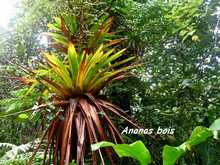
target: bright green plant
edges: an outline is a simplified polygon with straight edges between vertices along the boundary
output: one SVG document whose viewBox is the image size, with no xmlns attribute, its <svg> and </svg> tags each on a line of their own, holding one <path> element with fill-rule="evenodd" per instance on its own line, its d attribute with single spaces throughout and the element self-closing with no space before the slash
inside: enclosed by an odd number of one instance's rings
<svg viewBox="0 0 220 165">
<path fill-rule="evenodd" d="M 200 9 L 203 3 L 203 0 L 194 0 L 190 1 L 184 0 L 183 1 L 179 1 L 175 2 L 172 1 L 167 4 L 173 6 L 166 16 L 166 17 L 171 23 L 172 21 L 174 26 L 172 32 L 172 33 L 176 33 L 178 32 L 183 41 L 187 39 L 189 36 L 195 42 L 200 40 L 198 36 L 197 34 L 196 36 L 197 28 L 197 24 L 195 20 L 200 17 L 202 17 L 207 13 L 203 13 L 198 9 Z"/>
<path fill-rule="evenodd" d="M 189 139 L 185 142 L 179 146 L 177 147 L 173 147 L 166 145 L 164 146 L 163 153 L 163 164 L 166 165 L 172 165 L 176 163 L 178 159 L 186 153 L 186 152 L 191 150 L 192 148 L 193 147 L 199 144 L 204 142 L 209 138 L 213 136 L 213 132 L 207 128 L 198 126 L 194 129 Z"/>
<path fill-rule="evenodd" d="M 52 32 L 43 33 L 44 35 L 49 36 L 55 41 L 52 45 L 54 47 L 66 53 L 68 49 L 69 42 L 73 43 L 78 51 L 82 52 L 84 51 L 89 54 L 90 53 L 95 51 L 101 45 L 99 44 L 104 44 L 105 49 L 106 48 L 110 46 L 118 44 L 122 39 L 117 39 L 115 33 L 109 32 L 113 21 L 112 17 L 110 18 L 109 19 L 107 15 L 104 15 L 96 21 L 89 26 L 88 27 L 82 23 L 78 23 L 77 20 L 76 16 L 72 15 L 67 15 L 63 14 L 62 17 L 55 17 L 53 23 L 48 24 L 48 26 L 51 31 Z"/>
<path fill-rule="evenodd" d="M 190 138 L 178 147 L 174 147 L 166 145 L 164 147 L 162 155 L 163 159 L 163 165 L 174 165 L 179 159 L 182 156 L 188 151 L 192 150 L 193 147 L 206 141 L 212 137 L 217 138 L 219 137 L 215 136 L 217 131 L 218 133 L 220 129 L 220 118 L 219 118 L 208 128 L 199 126 L 194 129 L 191 134 Z M 148 150 L 141 141 L 137 141 L 129 145 L 127 144 L 115 144 L 108 142 L 100 142 L 91 146 L 92 150 L 96 150 L 100 148 L 111 147 L 113 148 L 119 157 L 130 157 L 139 161 L 140 164 L 143 165 L 150 164 L 151 160 L 151 158 L 150 154 Z"/>
<path fill-rule="evenodd" d="M 96 144 L 92 144 L 92 146 L 91 146 L 93 151 L 97 150 L 102 147 L 112 147 L 119 157 L 130 157 L 137 160 L 141 165 L 145 165 L 151 163 L 151 157 L 150 153 L 143 143 L 142 141 L 137 141 L 131 144 L 115 144 L 108 142 L 104 141 Z"/>
</svg>

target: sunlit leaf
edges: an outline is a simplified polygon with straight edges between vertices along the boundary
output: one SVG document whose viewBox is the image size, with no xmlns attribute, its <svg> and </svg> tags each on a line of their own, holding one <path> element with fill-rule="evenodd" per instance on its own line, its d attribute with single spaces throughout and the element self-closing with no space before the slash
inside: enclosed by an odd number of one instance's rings
<svg viewBox="0 0 220 165">
<path fill-rule="evenodd" d="M 24 120 L 29 118 L 29 116 L 28 115 L 23 113 L 23 114 L 18 115 L 19 118 Z"/>
<path fill-rule="evenodd" d="M 108 142 L 104 141 L 96 144 L 92 144 L 91 146 L 93 151 L 100 149 L 98 148 L 108 147 L 112 147 L 119 157 L 130 157 L 138 161 L 142 165 L 146 165 L 151 163 L 151 157 L 150 153 L 143 143 L 144 142 L 138 141 L 137 141 L 131 144 L 115 144 Z"/>
<path fill-rule="evenodd" d="M 207 141 L 207 139 L 213 136 L 213 134 L 211 130 L 207 128 L 199 126 L 193 130 L 193 131 L 189 139 L 179 146 L 175 147 L 170 146 L 166 145 L 164 146 L 163 153 L 163 165 L 173 165 L 177 162 L 179 158 L 185 154 L 189 149 L 190 151 L 192 146 L 193 147 L 206 141 Z"/>
</svg>

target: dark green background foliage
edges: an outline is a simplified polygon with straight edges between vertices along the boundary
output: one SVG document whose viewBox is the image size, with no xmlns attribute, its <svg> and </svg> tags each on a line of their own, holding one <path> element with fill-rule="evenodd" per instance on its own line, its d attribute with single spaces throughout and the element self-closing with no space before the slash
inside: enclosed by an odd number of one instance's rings
<svg viewBox="0 0 220 165">
<path fill-rule="evenodd" d="M 175 135 L 156 135 L 155 137 L 126 135 L 125 137 L 129 143 L 138 139 L 143 140 L 148 147 L 154 160 L 152 164 L 162 164 L 161 157 L 162 146 L 166 144 L 173 145 L 179 145 L 187 138 L 195 126 L 200 125 L 208 127 L 214 120 L 220 116 L 220 58 L 219 35 L 216 29 L 220 28 L 219 21 L 219 13 L 215 12 L 220 5 L 218 0 L 201 1 L 203 0 L 182 1 L 144 0 L 99 0 L 95 2 L 88 0 L 81 1 L 67 0 L 23 0 L 16 17 L 11 20 L 9 28 L 1 31 L 0 39 L 0 74 L 1 78 L 0 83 L 0 99 L 11 98 L 19 99 L 19 93 L 15 96 L 12 91 L 18 90 L 19 84 L 16 79 L 8 78 L 19 76 L 25 73 L 18 70 L 16 63 L 22 64 L 29 67 L 34 68 L 33 62 L 40 58 L 41 51 L 48 49 L 47 45 L 41 43 L 41 33 L 47 31 L 47 24 L 52 20 L 53 16 L 57 16 L 64 13 L 69 14 L 73 14 L 77 17 L 80 17 L 80 12 L 83 12 L 84 20 L 78 23 L 87 28 L 100 17 L 106 14 L 113 16 L 114 20 L 111 30 L 116 32 L 117 37 L 125 39 L 120 46 L 127 47 L 129 54 L 136 55 L 143 64 L 141 68 L 133 70 L 135 77 L 122 82 L 113 84 L 103 92 L 116 104 L 133 117 L 146 128 L 175 128 Z M 33 133 L 38 120 L 22 122 L 16 117 L 0 118 L 0 142 L 5 142 L 17 144 L 26 143 L 35 137 Z M 219 142 L 212 140 L 193 149 L 193 154 L 189 154 L 180 160 L 178 164 L 194 164 L 215 165 L 219 164 L 220 152 L 216 149 L 220 147 Z M 5 111 L 15 112 L 21 109 L 29 108 L 38 97 L 37 95 L 33 95 L 33 100 L 20 99 L 16 105 L 9 102 L 1 101 L 0 110 L 2 114 Z M 128 125 L 123 122 L 115 119 L 121 129 Z"/>
</svg>

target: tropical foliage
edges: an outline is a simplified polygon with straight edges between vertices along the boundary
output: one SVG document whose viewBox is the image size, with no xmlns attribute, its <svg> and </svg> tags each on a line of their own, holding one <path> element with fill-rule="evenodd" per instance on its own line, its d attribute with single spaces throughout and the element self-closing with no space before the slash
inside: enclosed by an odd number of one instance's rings
<svg viewBox="0 0 220 165">
<path fill-rule="evenodd" d="M 209 128 L 198 126 L 193 130 L 189 139 L 180 145 L 176 147 L 174 147 L 166 145 L 164 146 L 162 155 L 163 159 L 163 165 L 172 165 L 176 164 L 180 157 L 184 155 L 187 151 L 192 151 L 195 146 L 205 142 L 206 141 L 210 139 L 210 137 L 217 139 L 219 139 L 218 134 L 220 130 L 220 119 L 217 119 Z M 91 145 L 92 150 L 96 150 L 103 147 L 113 147 L 113 148 L 119 157 L 130 157 L 139 161 L 140 165 L 144 165 L 152 163 L 151 162 L 151 156 L 149 151 L 148 150 L 141 141 L 137 141 L 129 145 L 127 144 L 115 144 L 108 142 L 103 141 L 96 144 L 92 144 L 92 147 Z"/>
</svg>

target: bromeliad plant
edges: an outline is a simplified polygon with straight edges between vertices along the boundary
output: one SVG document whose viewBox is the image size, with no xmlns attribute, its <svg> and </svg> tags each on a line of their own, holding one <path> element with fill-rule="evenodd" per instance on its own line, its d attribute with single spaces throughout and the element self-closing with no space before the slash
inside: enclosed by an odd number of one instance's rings
<svg viewBox="0 0 220 165">
<path fill-rule="evenodd" d="M 80 51 L 84 50 L 88 54 L 92 52 L 94 53 L 96 49 L 101 45 L 99 44 L 104 44 L 105 49 L 106 48 L 115 45 L 122 41 L 124 39 L 118 39 L 115 34 L 115 33 L 109 31 L 113 22 L 113 18 L 111 16 L 110 18 L 106 15 L 104 15 L 95 22 L 91 24 L 91 23 L 86 24 L 85 22 L 80 19 L 78 22 L 80 22 L 81 23 L 77 24 L 77 18 L 73 15 L 65 15 L 65 14 L 61 16 L 63 17 L 56 17 L 54 18 L 54 22 L 50 24 L 48 24 L 48 28 L 52 31 L 51 32 L 43 33 L 43 34 L 52 38 L 54 42 L 51 43 L 51 46 L 65 53 L 67 53 L 69 44 L 69 42 L 73 43 L 78 50 Z"/>
<path fill-rule="evenodd" d="M 96 164 L 100 162 L 105 165 L 105 159 L 108 159 L 114 165 L 114 161 L 112 149 L 107 149 L 95 151 L 90 151 L 90 144 L 96 143 L 100 141 L 112 141 L 115 143 L 123 143 L 123 140 L 117 127 L 111 119 L 111 115 L 122 118 L 135 127 L 138 127 L 120 108 L 105 100 L 99 97 L 100 93 L 109 83 L 129 77 L 131 75 L 127 71 L 139 65 L 140 64 L 130 64 L 136 57 L 132 57 L 122 58 L 125 51 L 125 49 L 119 51 L 109 48 L 109 43 L 93 47 L 90 52 L 87 48 L 80 49 L 78 43 L 72 42 L 72 38 L 66 38 L 64 43 L 61 41 L 65 38 L 61 37 L 62 32 L 58 29 L 60 39 L 54 32 L 53 37 L 55 42 L 62 45 L 68 50 L 64 51 L 64 56 L 58 55 L 54 53 L 44 53 L 44 57 L 46 64 L 40 64 L 38 69 L 30 71 L 29 75 L 22 80 L 32 86 L 30 86 L 29 94 L 33 88 L 40 86 L 49 93 L 52 102 L 58 108 L 57 112 L 51 111 L 55 117 L 49 124 L 49 126 L 42 138 L 42 142 L 47 137 L 47 143 L 45 149 L 44 164 L 47 157 L 50 163 L 63 165 L 67 165 L 74 159 L 78 165 L 83 164 L 86 156 L 87 155 L 91 155 L 92 164 Z M 62 22 L 59 26 L 63 29 L 68 29 L 68 26 Z M 105 36 L 107 33 L 107 25 L 105 25 L 105 30 L 102 31 Z M 30 165 L 37 151 L 36 150 L 29 162 Z M 99 28 L 99 33 L 93 33 L 101 35 Z M 67 30 L 63 31 L 67 35 Z M 100 26 L 102 30 L 104 26 Z M 38 149 L 40 146 L 41 142 L 37 148 Z"/>
</svg>

